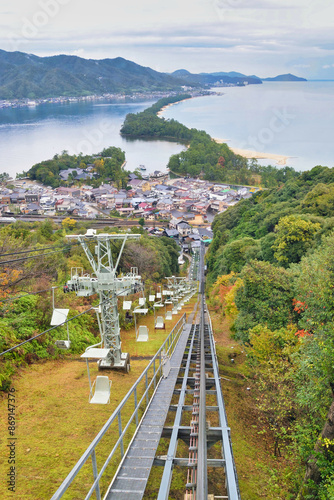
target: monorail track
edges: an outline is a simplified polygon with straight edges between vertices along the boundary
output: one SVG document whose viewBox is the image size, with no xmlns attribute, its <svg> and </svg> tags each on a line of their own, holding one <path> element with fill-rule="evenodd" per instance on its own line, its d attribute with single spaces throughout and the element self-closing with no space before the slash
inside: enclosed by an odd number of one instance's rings
<svg viewBox="0 0 334 500">
<path fill-rule="evenodd" d="M 191 271 L 197 274 L 199 279 L 199 297 L 193 312 L 181 328 L 176 341 L 171 350 L 169 358 L 170 368 L 167 372 L 162 369 L 157 381 L 154 382 L 154 390 L 127 450 L 122 452 L 122 458 L 117 470 L 106 492 L 101 493 L 99 483 L 107 463 L 102 468 L 98 474 L 96 467 L 95 450 L 98 440 L 89 447 L 85 454 L 85 460 L 81 459 L 52 498 L 54 500 L 60 498 L 82 466 L 91 457 L 93 461 L 93 474 L 95 479 L 85 499 L 91 498 L 95 493 L 97 500 L 139 500 L 147 498 L 148 490 L 152 499 L 152 489 L 159 476 L 161 480 L 154 497 L 158 500 L 167 500 L 171 498 L 182 498 L 186 500 L 212 500 L 216 499 L 241 500 L 236 469 L 233 456 L 231 438 L 226 416 L 214 340 L 210 318 L 206 307 L 204 293 L 204 248 L 195 260 Z M 112 417 L 115 421 L 123 406 L 123 402 Z M 176 472 L 178 488 L 176 493 L 174 476 Z M 157 370 L 154 364 L 154 377 L 158 374 L 161 364 Z M 145 385 L 149 386 L 147 374 Z M 101 440 L 103 435 L 102 430 L 99 434 Z"/>
</svg>

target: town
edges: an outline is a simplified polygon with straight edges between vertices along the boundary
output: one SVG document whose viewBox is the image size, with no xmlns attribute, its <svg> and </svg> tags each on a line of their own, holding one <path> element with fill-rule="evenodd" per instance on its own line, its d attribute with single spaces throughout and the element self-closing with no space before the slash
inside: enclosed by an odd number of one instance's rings
<svg viewBox="0 0 334 500">
<path fill-rule="evenodd" d="M 222 212 L 242 199 L 251 197 L 256 188 L 218 184 L 195 178 L 185 177 L 171 179 L 169 173 L 156 171 L 144 179 L 134 173 L 130 173 L 126 189 L 118 189 L 111 183 L 94 188 L 88 184 L 78 186 L 53 188 L 28 179 L 9 180 L 0 187 L 0 222 L 16 221 L 15 217 L 30 216 L 41 216 L 45 218 L 62 217 L 75 217 L 83 220 L 95 218 L 103 218 L 118 217 L 121 226 L 123 221 L 141 220 L 147 231 L 154 236 L 162 235 L 170 237 L 183 244 L 183 250 L 187 251 L 189 244 L 193 247 L 198 245 L 202 241 L 210 242 L 212 238 L 211 223 L 215 215 Z M 74 169 L 69 169 L 60 173 L 63 178 L 68 177 Z M 82 175 L 76 170 L 76 176 Z"/>
</svg>

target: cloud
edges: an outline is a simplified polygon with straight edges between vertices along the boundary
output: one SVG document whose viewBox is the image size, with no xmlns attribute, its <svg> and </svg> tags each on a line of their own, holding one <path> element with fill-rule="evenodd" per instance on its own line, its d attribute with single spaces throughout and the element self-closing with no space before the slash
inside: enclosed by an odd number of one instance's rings
<svg viewBox="0 0 334 500">
<path fill-rule="evenodd" d="M 303 64 L 299 63 L 301 64 L 294 64 L 293 67 L 297 69 L 306 69 L 311 67 L 311 65 L 309 64 Z"/>
<path fill-rule="evenodd" d="M 316 66 L 319 70 L 324 66 L 330 66 L 334 56 L 334 38 L 331 24 L 334 14 L 334 2 L 328 0 L 221 0 L 171 0 L 167 2 L 123 0 L 117 3 L 94 0 L 93 8 L 89 0 L 68 0 L 46 24 L 38 27 L 33 37 L 23 36 L 24 18 L 31 22 L 47 0 L 16 0 L 10 7 L 0 6 L 0 15 L 4 15 L 0 39 L 0 46 L 6 50 L 18 50 L 40 54 L 73 53 L 99 58 L 125 54 L 130 60 L 144 60 L 149 67 L 151 54 L 152 64 L 170 67 L 177 59 L 183 68 L 188 66 L 201 72 L 210 63 L 212 71 L 221 69 L 221 58 L 236 69 L 246 72 L 243 68 L 261 68 L 262 75 L 276 65 L 281 73 L 292 68 L 312 71 L 315 66 L 313 59 L 318 61 Z"/>
</svg>

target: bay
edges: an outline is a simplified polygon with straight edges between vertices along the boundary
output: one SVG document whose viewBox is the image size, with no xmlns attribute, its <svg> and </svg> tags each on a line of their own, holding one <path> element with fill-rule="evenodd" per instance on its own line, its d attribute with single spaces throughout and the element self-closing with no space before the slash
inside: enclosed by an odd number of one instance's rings
<svg viewBox="0 0 334 500">
<path fill-rule="evenodd" d="M 72 154 L 92 154 L 100 152 L 104 147 L 113 146 L 120 147 L 126 154 L 126 169 L 133 171 L 142 164 L 146 166 L 147 173 L 151 173 L 155 170 L 164 171 L 171 155 L 183 150 L 184 146 L 175 142 L 156 140 L 137 140 L 123 138 L 120 134 L 120 129 L 127 113 L 138 113 L 156 101 L 151 101 L 131 103 L 115 103 L 100 101 L 90 101 L 88 102 L 73 102 L 68 104 L 54 103 L 46 103 L 32 107 L 0 109 L 0 172 L 8 172 L 14 179 L 16 174 L 27 170 L 40 161 L 49 159 L 65 150 Z"/>
<path fill-rule="evenodd" d="M 228 87 L 214 89 L 224 95 L 196 98 L 178 103 L 165 109 L 162 115 L 167 119 L 173 118 L 189 127 L 194 127 L 206 131 L 213 137 L 225 140 L 231 147 L 290 156 L 287 164 L 299 171 L 309 170 L 316 165 L 334 166 L 334 81 L 309 81 L 307 82 L 265 82 L 261 85 L 251 85 L 244 87 Z M 276 164 L 271 160 L 259 160 L 261 164 Z"/>
<path fill-rule="evenodd" d="M 194 127 L 206 131 L 213 137 L 225 140 L 232 147 L 290 156 L 287 164 L 300 171 L 308 170 L 318 164 L 334 167 L 334 142 L 332 138 L 334 129 L 334 82 L 311 82 L 266 82 L 261 85 L 251 85 L 244 87 L 228 87 L 213 89 L 221 95 L 203 96 L 181 102 L 168 107 L 162 113 L 166 119 L 173 118 L 189 127 Z M 121 137 L 120 129 L 127 113 L 136 113 L 150 106 L 154 101 L 130 103 L 118 103 L 99 101 L 91 101 L 66 104 L 42 104 L 35 107 L 0 109 L 0 172 L 7 172 L 12 176 L 27 170 L 36 163 L 50 158 L 66 149 L 70 154 L 86 153 L 91 154 L 96 153 L 109 146 L 119 147 L 126 152 L 127 169 L 133 171 L 141 164 L 145 165 L 148 173 L 158 170 L 164 170 L 171 155 L 179 152 L 185 148 L 177 143 L 159 140 L 132 140 Z M 274 160 L 259 160 L 261 164 L 275 164 Z"/>
</svg>

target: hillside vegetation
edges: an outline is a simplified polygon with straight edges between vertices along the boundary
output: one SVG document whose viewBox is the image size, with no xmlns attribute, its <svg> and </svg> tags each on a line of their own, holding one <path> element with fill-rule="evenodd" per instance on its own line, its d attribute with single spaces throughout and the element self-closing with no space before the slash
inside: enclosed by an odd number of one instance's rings
<svg viewBox="0 0 334 500">
<path fill-rule="evenodd" d="M 69 319 L 98 303 L 98 297 L 94 296 L 86 298 L 78 297 L 73 293 L 63 293 L 63 284 L 71 277 L 71 267 L 82 267 L 84 273 L 93 273 L 80 245 L 74 244 L 69 245 L 65 234 L 85 234 L 87 223 L 71 229 L 64 223 L 60 230 L 51 221 L 47 220 L 42 223 L 25 223 L 19 222 L 0 228 L 0 254 L 11 254 L 2 258 L 3 265 L 0 275 L 0 353 L 49 329 L 52 312 L 51 287 L 56 286 L 56 307 L 69 308 Z M 119 272 L 129 272 L 131 267 L 136 266 L 146 285 L 146 292 L 161 283 L 165 276 L 175 275 L 179 273 L 178 257 L 179 253 L 176 243 L 168 238 L 154 238 L 143 234 L 142 239 L 126 243 L 119 266 Z M 55 359 L 63 356 L 63 352 L 55 346 L 55 339 L 67 337 L 66 329 L 62 327 L 41 336 L 0 357 L 0 391 L 6 391 L 10 385 L 11 378 L 18 368 L 42 359 Z M 81 353 L 89 345 L 95 344 L 99 335 L 95 313 L 92 311 L 71 321 L 69 325 L 71 344 L 70 354 Z M 113 247 L 113 260 L 115 263 L 122 242 L 115 240 Z M 124 312 L 120 311 L 121 328 L 131 327 L 133 322 L 125 321 Z M 133 232 L 140 233 L 140 228 L 134 228 Z M 102 232 L 115 232 L 107 228 Z"/>
<path fill-rule="evenodd" d="M 61 155 L 56 155 L 51 159 L 37 163 L 28 170 L 27 175 L 30 179 L 36 180 L 45 185 L 48 185 L 54 188 L 61 186 L 68 186 L 74 183 L 88 183 L 94 187 L 98 187 L 102 183 L 108 181 L 115 182 L 119 188 L 125 188 L 127 184 L 128 174 L 122 167 L 125 161 L 125 154 L 120 148 L 110 147 L 95 155 L 70 155 L 64 150 Z M 77 178 L 77 169 L 86 170 L 88 166 L 90 169 L 90 178 L 83 177 L 80 181 Z M 60 175 L 61 171 L 71 170 L 67 180 L 63 180 Z"/>
<path fill-rule="evenodd" d="M 240 202 L 215 218 L 213 226 L 214 238 L 209 250 L 207 263 L 211 305 L 223 316 L 231 319 L 234 336 L 246 349 L 257 408 L 261 412 L 264 432 L 269 430 L 275 441 L 274 454 L 297 457 L 300 465 L 300 477 L 286 480 L 290 484 L 291 498 L 305 499 L 334 499 L 334 399 L 334 296 L 333 292 L 334 272 L 334 169 L 319 166 L 290 180 L 279 188 L 257 192 L 251 199 Z"/>
<path fill-rule="evenodd" d="M 64 96 L 85 96 L 83 95 L 145 91 L 160 91 L 179 90 L 184 83 L 182 80 L 167 74 L 158 72 L 122 58 L 95 60 L 91 59 L 87 60 L 76 56 L 61 55 L 46 57 L 41 57 L 20 52 L 7 52 L 0 49 L 0 99 L 18 99 L 27 98 L 31 99 Z"/>
</svg>

